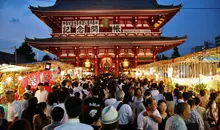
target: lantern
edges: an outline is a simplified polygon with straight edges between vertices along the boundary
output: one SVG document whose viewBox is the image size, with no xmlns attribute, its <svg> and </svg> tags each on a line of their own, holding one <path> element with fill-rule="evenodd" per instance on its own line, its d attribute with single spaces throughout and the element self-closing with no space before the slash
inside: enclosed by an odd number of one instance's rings
<svg viewBox="0 0 220 130">
<path fill-rule="evenodd" d="M 85 67 L 88 68 L 92 67 L 91 66 L 91 62 L 87 59 L 85 63 Z"/>
</svg>

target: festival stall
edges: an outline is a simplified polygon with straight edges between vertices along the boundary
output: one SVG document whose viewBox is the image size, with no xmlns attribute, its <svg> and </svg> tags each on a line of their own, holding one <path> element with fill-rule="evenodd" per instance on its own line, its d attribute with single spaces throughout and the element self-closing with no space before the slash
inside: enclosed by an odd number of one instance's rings
<svg viewBox="0 0 220 130">
<path fill-rule="evenodd" d="M 31 85 L 31 87 L 35 88 L 39 82 L 43 83 L 47 82 L 52 85 L 61 82 L 65 75 L 69 74 L 72 78 L 74 75 L 74 67 L 73 65 L 60 62 L 56 61 L 47 61 L 45 62 L 37 62 L 25 64 L 13 65 L 8 65 L 4 64 L 0 66 L 0 93 L 3 93 L 5 90 L 10 89 L 20 91 L 22 91 L 17 93 L 23 93 L 25 85 Z"/>
<path fill-rule="evenodd" d="M 175 84 L 177 83 L 183 85 L 191 86 L 195 86 L 201 84 L 205 84 L 207 87 L 207 89 L 219 89 L 220 87 L 220 75 L 219 71 L 220 65 L 220 47 L 216 47 L 216 48 L 209 49 L 199 52 L 191 54 L 185 55 L 185 56 L 173 59 L 160 61 L 153 63 L 145 65 L 138 66 L 136 73 L 137 76 L 139 77 L 143 76 L 147 76 L 156 80 L 157 81 L 162 80 L 166 82 L 172 82 L 170 83 Z"/>
</svg>

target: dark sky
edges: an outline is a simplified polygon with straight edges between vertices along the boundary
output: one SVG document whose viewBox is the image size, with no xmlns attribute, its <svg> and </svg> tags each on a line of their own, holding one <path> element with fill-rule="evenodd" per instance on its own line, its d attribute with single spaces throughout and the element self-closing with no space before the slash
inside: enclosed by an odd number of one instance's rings
<svg viewBox="0 0 220 130">
<path fill-rule="evenodd" d="M 158 0 L 159 4 L 171 5 L 172 4 L 176 5 L 182 3 L 183 7 L 178 14 L 171 19 L 163 28 L 163 36 L 171 36 L 169 37 L 178 36 L 182 36 L 187 35 L 188 39 L 185 43 L 179 46 L 181 55 L 191 52 L 191 47 L 198 45 L 202 45 L 205 41 L 209 41 L 214 43 L 214 39 L 216 36 L 220 36 L 220 0 Z M 10 52 L 11 53 L 14 51 L 12 47 L 19 47 L 24 40 L 25 36 L 31 38 L 35 37 L 40 38 L 46 38 L 50 36 L 51 29 L 37 18 L 29 9 L 29 5 L 36 6 L 50 6 L 54 4 L 55 0 L 0 0 L 0 51 Z M 40 60 L 44 54 L 40 51 L 35 49 L 34 50 L 38 55 L 38 60 Z M 165 53 L 170 56 L 173 51 L 169 51 Z"/>
</svg>

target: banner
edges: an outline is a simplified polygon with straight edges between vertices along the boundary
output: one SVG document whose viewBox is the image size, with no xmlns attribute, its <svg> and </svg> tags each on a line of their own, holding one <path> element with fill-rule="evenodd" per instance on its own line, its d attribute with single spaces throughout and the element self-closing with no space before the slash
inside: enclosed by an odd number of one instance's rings
<svg viewBox="0 0 220 130">
<path fill-rule="evenodd" d="M 48 82 L 50 84 L 54 84 L 58 81 L 56 81 L 58 76 L 59 76 L 57 72 L 47 71 L 41 71 L 43 72 L 38 72 L 26 75 L 23 79 L 22 82 L 22 86 L 25 87 L 28 85 L 32 85 L 30 86 L 35 88 L 36 86 L 37 88 L 38 83 L 41 83 L 39 82 L 43 83 Z"/>
</svg>

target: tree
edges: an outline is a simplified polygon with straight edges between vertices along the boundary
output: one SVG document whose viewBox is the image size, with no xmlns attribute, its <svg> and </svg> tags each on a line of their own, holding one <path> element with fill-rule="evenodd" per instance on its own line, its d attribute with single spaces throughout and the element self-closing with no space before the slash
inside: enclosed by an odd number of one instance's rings
<svg viewBox="0 0 220 130">
<path fill-rule="evenodd" d="M 175 47 L 173 50 L 172 59 L 175 58 L 180 57 L 180 54 L 178 50 L 178 47 Z"/>
<path fill-rule="evenodd" d="M 164 60 L 168 60 L 170 58 L 168 57 L 163 54 L 161 55 L 157 55 L 156 58 L 157 61 Z"/>
<path fill-rule="evenodd" d="M 23 55 L 27 61 L 32 62 L 36 62 L 35 55 L 36 55 L 33 51 L 31 47 L 25 42 L 23 42 L 21 46 L 17 49 L 16 50 L 17 55 Z"/>
<path fill-rule="evenodd" d="M 45 54 L 47 55 L 44 55 L 42 61 L 48 61 L 53 59 L 49 56 L 50 55 Z"/>
</svg>

